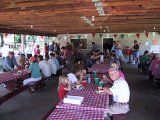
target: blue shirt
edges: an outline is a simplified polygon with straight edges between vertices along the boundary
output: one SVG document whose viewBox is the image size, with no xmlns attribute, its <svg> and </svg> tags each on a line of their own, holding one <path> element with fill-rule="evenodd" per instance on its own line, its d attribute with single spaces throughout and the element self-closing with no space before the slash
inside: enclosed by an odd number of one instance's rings
<svg viewBox="0 0 160 120">
<path fill-rule="evenodd" d="M 3 69 L 7 70 L 5 71 L 13 70 L 15 65 L 16 66 L 18 67 L 19 66 L 15 58 L 16 57 L 11 58 L 11 59 L 7 56 L 4 61 L 3 65 Z"/>
<path fill-rule="evenodd" d="M 39 65 L 36 61 L 35 63 L 32 63 L 29 67 L 30 72 L 31 70 L 31 77 L 33 78 L 37 78 L 41 77 L 41 73 L 40 70 Z"/>
<path fill-rule="evenodd" d="M 54 61 L 57 67 L 57 70 L 59 70 L 59 65 L 60 67 L 59 62 L 56 58 L 53 58 Z"/>
</svg>

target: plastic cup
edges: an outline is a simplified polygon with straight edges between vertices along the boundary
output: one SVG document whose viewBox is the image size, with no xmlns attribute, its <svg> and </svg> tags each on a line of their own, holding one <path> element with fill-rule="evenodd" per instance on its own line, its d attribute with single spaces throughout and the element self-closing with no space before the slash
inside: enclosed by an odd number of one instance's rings
<svg viewBox="0 0 160 120">
<path fill-rule="evenodd" d="M 98 86 L 99 82 L 99 78 L 95 78 L 95 84 L 97 84 Z"/>
<path fill-rule="evenodd" d="M 86 81 L 82 81 L 82 85 L 85 86 L 87 84 Z"/>
<path fill-rule="evenodd" d="M 97 71 L 93 71 L 94 75 L 94 78 L 98 77 L 97 76 Z"/>
<path fill-rule="evenodd" d="M 99 84 L 100 87 L 103 87 L 104 85 L 102 81 L 100 81 Z"/>
</svg>

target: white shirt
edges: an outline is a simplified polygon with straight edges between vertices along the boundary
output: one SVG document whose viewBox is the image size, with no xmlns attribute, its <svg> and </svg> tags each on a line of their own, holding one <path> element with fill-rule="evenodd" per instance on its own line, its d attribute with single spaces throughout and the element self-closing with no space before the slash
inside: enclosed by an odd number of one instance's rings
<svg viewBox="0 0 160 120">
<path fill-rule="evenodd" d="M 44 60 L 43 60 L 39 62 L 39 66 L 42 74 L 44 77 L 50 77 L 51 75 L 51 69 L 49 64 L 48 61 Z"/>
<path fill-rule="evenodd" d="M 114 81 L 113 85 L 110 89 L 113 94 L 113 101 L 118 102 L 124 103 L 129 102 L 130 92 L 128 84 L 124 79 L 120 77 L 120 78 Z"/>
<path fill-rule="evenodd" d="M 4 45 L 1 49 L 2 57 L 7 57 L 9 52 L 10 50 L 11 52 L 11 50 L 8 45 Z"/>
<path fill-rule="evenodd" d="M 70 74 L 67 74 L 69 81 L 71 81 L 73 83 L 77 82 L 78 80 L 76 77 L 73 73 L 68 73 Z"/>
<path fill-rule="evenodd" d="M 50 66 L 52 74 L 56 74 L 57 72 L 57 67 L 53 59 L 49 59 L 48 62 Z"/>
<path fill-rule="evenodd" d="M 27 47 L 25 51 L 26 54 L 32 54 L 32 50 L 31 47 Z"/>
</svg>

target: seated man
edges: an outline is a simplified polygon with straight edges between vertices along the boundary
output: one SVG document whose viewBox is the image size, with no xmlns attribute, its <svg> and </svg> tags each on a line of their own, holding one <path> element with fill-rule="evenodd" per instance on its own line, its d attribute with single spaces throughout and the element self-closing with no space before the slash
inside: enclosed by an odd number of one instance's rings
<svg viewBox="0 0 160 120">
<path fill-rule="evenodd" d="M 144 68 L 147 67 L 149 67 L 150 61 L 150 59 L 148 55 L 149 52 L 146 50 L 143 55 L 143 56 L 140 57 L 140 63 L 138 64 L 138 68 L 142 68 L 143 73 L 144 72 Z"/>
<path fill-rule="evenodd" d="M 61 69 L 60 68 L 59 62 L 56 57 L 55 53 L 50 53 L 50 58 L 53 59 L 53 60 L 55 63 L 57 67 L 57 70 Z"/>
<path fill-rule="evenodd" d="M 43 56 L 41 55 L 38 56 L 39 67 L 41 71 L 43 77 L 46 78 L 51 76 L 51 69 L 49 64 L 47 60 L 43 60 Z"/>
<path fill-rule="evenodd" d="M 14 69 L 15 65 L 17 68 L 19 66 L 14 56 L 14 52 L 9 52 L 7 57 L 5 59 L 3 65 L 3 71 L 6 72 Z"/>
<path fill-rule="evenodd" d="M 129 110 L 129 106 L 128 101 L 129 103 L 130 92 L 128 84 L 121 76 L 120 78 L 119 71 L 119 70 L 115 68 L 111 68 L 108 70 L 110 78 L 114 81 L 113 86 L 111 88 L 103 87 L 105 88 L 99 87 L 99 89 L 103 92 L 105 92 L 111 95 L 113 95 L 113 103 L 108 109 L 108 111 L 110 115 L 115 114 L 124 114 L 128 112 Z"/>
<path fill-rule="evenodd" d="M 91 53 L 89 59 L 86 60 L 86 64 L 88 68 L 89 66 L 89 68 L 93 66 L 92 65 L 96 63 L 96 61 L 94 57 L 94 53 Z"/>
</svg>

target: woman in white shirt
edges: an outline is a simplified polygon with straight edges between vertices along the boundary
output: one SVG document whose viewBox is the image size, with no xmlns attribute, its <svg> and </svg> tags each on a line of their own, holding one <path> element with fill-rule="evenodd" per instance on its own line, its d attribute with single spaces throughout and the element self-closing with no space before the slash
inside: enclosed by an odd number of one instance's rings
<svg viewBox="0 0 160 120">
<path fill-rule="evenodd" d="M 49 58 L 49 55 L 46 55 L 45 58 L 48 62 L 50 66 L 51 70 L 51 72 L 53 76 L 57 74 L 57 67 L 53 59 Z"/>
</svg>

